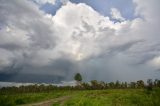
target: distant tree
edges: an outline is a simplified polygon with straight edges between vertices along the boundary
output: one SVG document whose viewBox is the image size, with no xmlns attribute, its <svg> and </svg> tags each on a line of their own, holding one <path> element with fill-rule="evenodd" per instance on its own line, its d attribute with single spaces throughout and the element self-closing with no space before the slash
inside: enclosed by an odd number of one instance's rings
<svg viewBox="0 0 160 106">
<path fill-rule="evenodd" d="M 104 81 L 100 81 L 99 85 L 100 89 L 105 89 L 106 87 L 106 83 Z"/>
<path fill-rule="evenodd" d="M 153 85 L 152 79 L 148 79 L 147 81 L 148 85 Z"/>
<path fill-rule="evenodd" d="M 82 77 L 80 73 L 76 73 L 74 77 L 74 78 L 77 82 L 78 86 L 82 80 Z"/>
<path fill-rule="evenodd" d="M 115 84 L 115 88 L 120 88 L 120 82 L 117 80 Z"/>
<path fill-rule="evenodd" d="M 144 88 L 144 81 L 142 80 L 138 80 L 137 83 L 137 87 L 140 88 Z"/>
<path fill-rule="evenodd" d="M 147 81 L 148 85 L 147 88 L 148 90 L 152 90 L 153 86 L 153 84 L 152 79 L 148 79 Z"/>
<path fill-rule="evenodd" d="M 87 83 L 84 82 L 81 84 L 84 89 L 91 89 L 91 86 Z"/>
<path fill-rule="evenodd" d="M 157 87 L 160 87 L 160 80 L 158 80 L 157 83 Z"/>
<path fill-rule="evenodd" d="M 96 80 L 92 80 L 91 83 L 91 88 L 94 89 L 105 89 L 106 85 L 105 82 L 101 81 L 100 82 Z"/>
<path fill-rule="evenodd" d="M 92 89 L 98 89 L 98 87 L 99 85 L 97 80 L 92 80 L 91 83 Z"/>
<path fill-rule="evenodd" d="M 125 83 L 123 81 L 120 86 L 120 88 L 125 88 Z"/>
<path fill-rule="evenodd" d="M 158 87 L 158 84 L 159 80 L 157 79 L 155 79 L 154 83 L 154 87 Z"/>
<path fill-rule="evenodd" d="M 108 82 L 109 88 L 115 88 L 115 86 L 114 82 L 110 82 L 109 84 Z"/>
<path fill-rule="evenodd" d="M 130 82 L 130 88 L 136 88 L 136 82 Z"/>
<path fill-rule="evenodd" d="M 126 81 L 124 84 L 125 88 L 128 88 L 128 85 Z"/>
<path fill-rule="evenodd" d="M 105 89 L 108 88 L 109 88 L 109 86 L 107 82 L 105 82 Z"/>
</svg>

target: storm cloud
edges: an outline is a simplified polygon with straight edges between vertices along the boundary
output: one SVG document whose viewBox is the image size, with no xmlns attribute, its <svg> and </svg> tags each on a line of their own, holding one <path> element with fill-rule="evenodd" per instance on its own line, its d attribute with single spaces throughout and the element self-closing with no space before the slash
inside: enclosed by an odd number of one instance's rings
<svg viewBox="0 0 160 106">
<path fill-rule="evenodd" d="M 54 15 L 45 12 L 41 7 L 43 5 L 51 2 L 52 6 L 56 5 L 56 0 L 44 0 L 46 1 L 38 0 L 1 0 L 0 3 L 0 81 L 35 82 L 55 82 L 72 80 L 75 73 L 79 72 L 82 74 L 84 81 L 89 81 L 94 79 L 108 81 L 112 81 L 119 80 L 123 81 L 153 78 L 160 78 L 160 73 L 156 70 L 160 70 L 160 31 L 159 29 L 160 25 L 159 0 L 133 0 L 132 2 L 134 6 L 134 19 L 127 19 L 116 7 L 110 8 L 110 16 L 105 16 L 98 12 L 90 6 L 84 3 L 72 3 L 70 0 L 62 1 L 63 5 L 58 9 Z"/>
</svg>

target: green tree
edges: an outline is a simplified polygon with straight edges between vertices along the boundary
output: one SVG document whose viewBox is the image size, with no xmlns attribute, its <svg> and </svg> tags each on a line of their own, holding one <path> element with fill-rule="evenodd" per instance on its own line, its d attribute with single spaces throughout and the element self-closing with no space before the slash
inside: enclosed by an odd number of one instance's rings
<svg viewBox="0 0 160 106">
<path fill-rule="evenodd" d="M 77 85 L 79 85 L 82 80 L 82 77 L 80 73 L 76 73 L 74 77 L 74 81 L 75 79 L 77 81 Z"/>
<path fill-rule="evenodd" d="M 158 81 L 160 80 L 156 79 L 155 79 L 154 83 L 154 87 L 158 87 Z"/>
<path fill-rule="evenodd" d="M 124 84 L 125 88 L 128 88 L 128 83 L 126 81 Z"/>
<path fill-rule="evenodd" d="M 119 81 L 117 80 L 115 84 L 115 88 L 120 88 L 120 84 L 121 85 Z"/>
<path fill-rule="evenodd" d="M 138 80 L 137 83 L 137 87 L 140 88 L 144 88 L 144 81 L 142 80 Z"/>
<path fill-rule="evenodd" d="M 150 90 L 152 90 L 153 86 L 153 84 L 152 79 L 148 79 L 147 81 L 148 85 L 147 89 Z"/>
<path fill-rule="evenodd" d="M 115 86 L 114 82 L 110 82 L 109 84 L 108 82 L 109 88 L 115 88 Z"/>
<path fill-rule="evenodd" d="M 160 87 L 160 80 L 158 80 L 157 83 L 157 87 Z"/>
<path fill-rule="evenodd" d="M 99 82 L 96 80 L 92 80 L 91 83 L 92 89 L 98 89 L 99 87 Z"/>
<path fill-rule="evenodd" d="M 130 82 L 130 88 L 136 88 L 136 82 Z"/>
</svg>

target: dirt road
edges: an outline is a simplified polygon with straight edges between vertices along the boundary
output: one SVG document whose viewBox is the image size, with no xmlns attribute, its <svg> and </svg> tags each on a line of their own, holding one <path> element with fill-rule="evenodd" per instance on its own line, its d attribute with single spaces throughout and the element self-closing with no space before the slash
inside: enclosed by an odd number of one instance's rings
<svg viewBox="0 0 160 106">
<path fill-rule="evenodd" d="M 64 101 L 70 98 L 70 96 L 65 96 L 57 98 L 44 101 L 37 103 L 35 103 L 23 105 L 20 106 L 52 106 L 52 104 L 59 102 L 63 103 Z"/>
</svg>

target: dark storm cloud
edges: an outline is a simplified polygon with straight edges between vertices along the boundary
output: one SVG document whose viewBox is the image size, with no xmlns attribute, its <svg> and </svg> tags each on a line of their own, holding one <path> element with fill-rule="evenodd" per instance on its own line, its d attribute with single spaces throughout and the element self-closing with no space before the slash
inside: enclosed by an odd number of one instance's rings
<svg viewBox="0 0 160 106">
<path fill-rule="evenodd" d="M 1 56 L 0 63 L 0 72 L 3 77 L 2 79 L 8 79 L 12 80 L 13 76 L 15 76 L 16 75 L 12 73 L 18 73 L 22 71 L 24 67 L 28 66 L 31 62 L 32 61 L 32 57 L 36 55 L 40 52 L 46 51 L 49 49 L 53 49 L 55 46 L 56 41 L 56 37 L 54 36 L 54 32 L 52 26 L 48 20 L 46 18 L 43 12 L 39 11 L 38 7 L 32 3 L 27 1 L 17 0 L 11 0 L 5 1 L 7 0 L 1 0 L 0 3 L 0 9 L 1 7 L 0 14 L 0 19 L 1 27 L 2 27 L 0 31 L 0 52 Z M 45 61 L 43 59 L 39 61 Z M 41 56 L 41 54 L 40 57 L 36 57 L 38 58 L 42 57 Z M 38 65 L 38 60 L 37 63 Z"/>
<path fill-rule="evenodd" d="M 16 82 L 31 83 L 33 82 L 38 83 L 61 83 L 59 82 L 65 80 L 64 77 L 55 75 L 44 75 L 30 74 L 25 74 L 15 73 L 13 74 L 0 74 L 0 81 L 2 81 L 7 82 L 5 81 L 10 82 Z"/>
<path fill-rule="evenodd" d="M 118 14 L 124 20 L 121 22 L 113 22 L 108 16 L 104 17 L 89 6 L 82 3 L 76 4 L 69 2 L 59 8 L 54 16 L 53 15 L 44 13 L 36 4 L 31 1 L 21 0 L 1 0 L 0 3 L 0 81 L 7 81 L 30 82 L 59 82 L 63 80 L 67 81 L 72 80 L 75 73 L 80 72 L 82 75 L 85 82 L 94 79 L 107 81 L 120 80 L 126 81 L 129 80 L 155 78 L 159 77 L 155 70 L 159 69 L 160 60 L 159 31 L 159 13 L 157 12 L 159 8 L 156 4 L 157 0 L 151 1 L 143 1 L 133 0 L 136 5 L 135 9 L 135 14 L 145 17 L 144 19 L 138 18 L 131 20 L 123 18 L 118 9 L 116 9 L 115 16 Z M 143 6 L 143 2 L 147 3 Z M 143 11 L 144 7 L 147 11 Z"/>
</svg>

